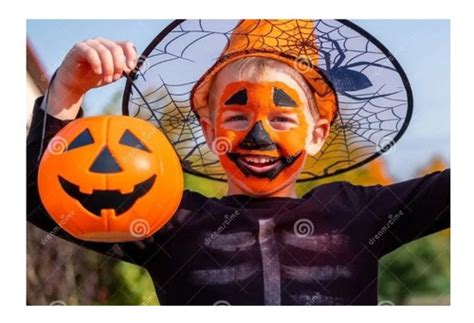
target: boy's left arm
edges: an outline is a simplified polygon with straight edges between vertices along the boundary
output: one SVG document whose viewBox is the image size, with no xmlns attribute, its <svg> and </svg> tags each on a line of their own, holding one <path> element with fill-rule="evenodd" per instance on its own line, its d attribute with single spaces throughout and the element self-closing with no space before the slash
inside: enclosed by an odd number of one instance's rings
<svg viewBox="0 0 474 323">
<path fill-rule="evenodd" d="M 429 174 L 422 177 L 386 186 L 378 185 L 361 188 L 361 200 L 363 212 L 369 216 L 365 219 L 370 219 L 369 232 L 370 237 L 368 243 L 374 247 L 376 253 L 380 257 L 409 242 L 450 227 L 450 169 Z"/>
</svg>

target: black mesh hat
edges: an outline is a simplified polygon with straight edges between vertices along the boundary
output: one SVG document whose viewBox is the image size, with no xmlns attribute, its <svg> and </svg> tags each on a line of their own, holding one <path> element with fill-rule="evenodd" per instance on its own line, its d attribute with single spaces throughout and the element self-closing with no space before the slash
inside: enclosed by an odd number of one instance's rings
<svg viewBox="0 0 474 323">
<path fill-rule="evenodd" d="M 243 57 L 267 57 L 286 63 L 301 73 L 313 91 L 320 115 L 331 120 L 331 131 L 322 148 L 315 156 L 309 156 L 298 181 L 308 181 L 341 173 L 362 166 L 388 150 L 402 136 L 410 121 L 413 105 L 412 93 L 407 77 L 396 59 L 378 40 L 356 25 L 346 20 L 263 20 L 176 20 L 163 30 L 149 45 L 140 57 L 137 67 L 130 76 L 126 85 L 123 98 L 123 113 L 152 122 L 164 132 L 180 157 L 185 172 L 215 180 L 226 181 L 226 176 L 218 157 L 206 144 L 199 120 L 200 114 L 205 113 L 210 85 L 215 75 L 227 64 Z"/>
</svg>

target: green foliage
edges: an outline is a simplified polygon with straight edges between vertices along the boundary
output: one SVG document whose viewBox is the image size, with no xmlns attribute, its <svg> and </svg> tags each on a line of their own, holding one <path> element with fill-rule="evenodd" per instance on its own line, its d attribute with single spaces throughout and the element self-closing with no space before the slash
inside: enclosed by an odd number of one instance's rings
<svg viewBox="0 0 474 323">
<path fill-rule="evenodd" d="M 206 196 L 211 197 L 220 197 L 224 196 L 227 190 L 227 184 L 224 182 L 219 182 L 211 180 L 196 176 L 190 175 L 185 173 L 185 187 L 190 190 L 198 192 Z"/>
<path fill-rule="evenodd" d="M 444 231 L 415 241 L 401 247 L 384 257 L 379 263 L 379 301 L 388 300 L 395 304 L 416 303 L 410 299 L 425 298 L 429 297 L 430 301 L 427 303 L 434 304 L 443 303 L 449 297 L 450 287 L 450 243 L 449 234 Z"/>
<path fill-rule="evenodd" d="M 117 262 L 111 274 L 112 286 L 109 287 L 115 291 L 109 298 L 107 301 L 107 305 L 159 305 L 152 281 L 147 271 L 139 266 L 124 262 Z"/>
</svg>

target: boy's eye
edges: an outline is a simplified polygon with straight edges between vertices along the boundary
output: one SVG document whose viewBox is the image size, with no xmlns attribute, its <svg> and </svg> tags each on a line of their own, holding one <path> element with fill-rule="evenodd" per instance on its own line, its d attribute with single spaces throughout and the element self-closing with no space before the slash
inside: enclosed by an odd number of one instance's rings
<svg viewBox="0 0 474 323">
<path fill-rule="evenodd" d="M 235 115 L 237 116 L 233 116 L 226 119 L 225 122 L 240 121 L 247 121 L 247 118 L 245 116 L 239 115 Z"/>
<path fill-rule="evenodd" d="M 272 118 L 272 121 L 281 123 L 285 123 L 287 122 L 291 123 L 296 124 L 295 120 L 294 120 L 290 118 L 279 116 Z"/>
</svg>

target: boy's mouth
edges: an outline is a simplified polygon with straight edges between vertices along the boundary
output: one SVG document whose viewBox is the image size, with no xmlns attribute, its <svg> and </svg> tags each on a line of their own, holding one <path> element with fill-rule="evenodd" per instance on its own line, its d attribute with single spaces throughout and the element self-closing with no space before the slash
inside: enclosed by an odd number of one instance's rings
<svg viewBox="0 0 474 323">
<path fill-rule="evenodd" d="M 276 167 L 281 163 L 280 158 L 276 157 L 272 157 L 263 155 L 242 155 L 238 157 L 239 162 L 243 164 L 254 172 L 258 173 L 262 173 L 270 170 Z"/>
<path fill-rule="evenodd" d="M 281 156 L 277 157 L 260 154 L 249 154 L 231 153 L 227 153 L 228 156 L 246 176 L 253 176 L 263 178 L 268 178 L 273 179 L 285 168 L 291 165 L 301 154 L 301 151 L 293 156 Z"/>
</svg>

